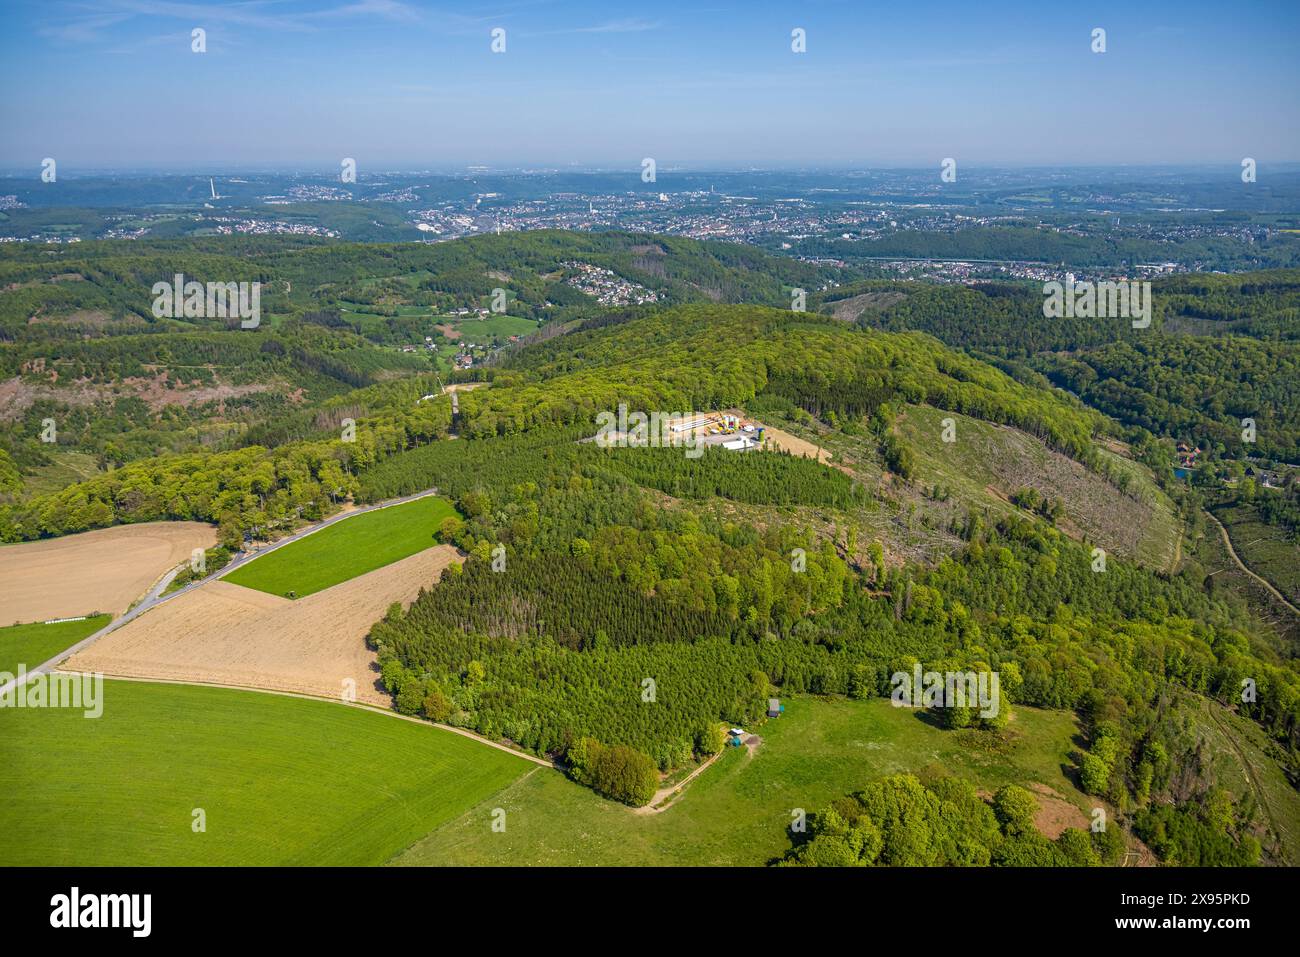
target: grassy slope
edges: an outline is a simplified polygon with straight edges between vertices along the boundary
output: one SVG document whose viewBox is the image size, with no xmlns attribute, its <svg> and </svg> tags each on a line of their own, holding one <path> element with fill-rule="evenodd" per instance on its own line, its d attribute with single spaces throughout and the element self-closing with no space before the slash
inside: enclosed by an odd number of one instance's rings
<svg viewBox="0 0 1300 957">
<path fill-rule="evenodd" d="M 1213 764 L 1213 779 L 1231 792 L 1238 808 L 1245 804 L 1255 806 L 1262 826 L 1261 842 L 1275 860 L 1291 866 L 1300 865 L 1300 792 L 1291 786 L 1277 760 L 1269 757 L 1280 749 L 1255 723 L 1207 699 L 1189 695 L 1194 732 L 1208 744 L 1206 750 Z"/>
<path fill-rule="evenodd" d="M 1064 777 L 1076 724 L 1072 714 L 1018 708 L 1013 726 L 1017 742 L 1005 756 L 971 747 L 971 736 L 941 731 L 908 709 L 896 709 L 883 699 L 860 701 L 800 697 L 786 700 L 788 713 L 758 730 L 764 742 L 752 758 L 742 749 L 728 749 L 716 765 L 704 772 L 666 812 L 644 815 L 604 799 L 556 774 L 541 771 L 516 781 L 509 788 L 435 831 L 393 862 L 406 865 L 477 864 L 761 865 L 789 848 L 786 832 L 793 808 L 818 809 L 834 797 L 857 790 L 873 779 L 901 771 L 968 776 L 979 788 L 993 789 L 1005 783 L 1037 781 L 1049 785 L 1070 802 L 1086 809 L 1091 803 Z M 506 832 L 490 830 L 493 807 L 506 809 Z"/>
<path fill-rule="evenodd" d="M 225 581 L 282 596 L 293 590 L 300 598 L 407 557 L 435 544 L 434 534 L 443 520 L 456 514 L 451 504 L 442 499 L 430 496 L 408 503 L 367 512 L 337 523 L 252 561 L 226 576 Z"/>
<path fill-rule="evenodd" d="M 24 496 L 30 497 L 53 492 L 75 483 L 86 480 L 100 473 L 96 456 L 90 453 L 73 451 L 60 451 L 50 453 L 52 460 L 50 464 L 38 468 L 24 478 Z"/>
<path fill-rule="evenodd" d="M 1060 498 L 1066 508 L 1062 528 L 1077 537 L 1083 535 L 1104 548 L 1162 570 L 1171 570 L 1181 529 L 1170 501 L 1141 467 L 1110 453 L 1102 452 L 1131 475 L 1138 500 L 1114 488 L 1102 478 L 1022 432 L 924 406 L 910 406 L 899 423 L 899 431 L 917 453 L 916 481 L 925 486 L 940 484 L 953 489 L 964 501 L 989 505 L 995 512 L 1016 509 L 1004 500 L 1023 487 L 1031 486 L 1050 498 Z M 943 443 L 941 419 L 951 416 L 956 422 L 956 443 Z"/>
<path fill-rule="evenodd" d="M 0 672 L 15 673 L 19 662 L 29 669 L 42 663 L 106 625 L 110 619 L 110 615 L 99 615 L 85 620 L 50 624 L 22 624 L 0 628 Z"/>
<path fill-rule="evenodd" d="M 88 721 L 79 710 L 0 710 L 0 748 L 9 783 L 0 810 L 0 865 L 13 865 L 378 864 L 441 824 L 492 795 L 531 767 L 524 761 L 455 734 L 342 705 L 268 694 L 188 686 L 106 681 L 103 717 Z M 206 810 L 206 833 L 192 832 L 192 809 Z"/>
</svg>

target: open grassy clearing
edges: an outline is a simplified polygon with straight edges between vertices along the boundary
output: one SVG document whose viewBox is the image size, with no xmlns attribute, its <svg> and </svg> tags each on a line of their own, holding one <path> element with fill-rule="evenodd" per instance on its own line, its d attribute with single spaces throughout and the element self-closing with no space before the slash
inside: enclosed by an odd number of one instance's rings
<svg viewBox="0 0 1300 957">
<path fill-rule="evenodd" d="M 52 460 L 49 464 L 39 467 L 24 479 L 23 496 L 32 497 L 56 491 L 78 482 L 86 480 L 100 473 L 97 457 L 91 453 L 74 451 L 57 451 L 49 454 Z"/>
<path fill-rule="evenodd" d="M 41 623 L 12 625 L 0 629 L 0 672 L 15 674 L 19 663 L 30 669 L 42 663 L 101 628 L 111 620 L 107 614 L 81 620 L 46 624 Z"/>
<path fill-rule="evenodd" d="M 442 521 L 457 514 L 452 505 L 444 499 L 427 496 L 415 501 L 362 513 L 336 523 L 260 557 L 225 576 L 224 581 L 284 597 L 303 597 L 407 557 L 435 545 L 434 534 Z"/>
<path fill-rule="evenodd" d="M 541 771 L 523 778 L 427 836 L 392 862 L 404 865 L 484 864 L 499 865 L 762 865 L 790 847 L 786 831 L 794 807 L 811 811 L 882 776 L 908 771 L 923 775 L 956 774 L 970 779 L 978 788 L 992 790 L 1006 783 L 1043 784 L 1079 810 L 1078 825 L 1085 825 L 1091 800 L 1075 789 L 1065 774 L 1077 727 L 1073 714 L 1017 708 L 1010 730 L 1011 744 L 1004 751 L 986 748 L 990 740 L 983 732 L 945 732 L 911 709 L 895 708 L 883 698 L 863 701 L 801 697 L 786 700 L 787 714 L 755 730 L 763 740 L 756 753 L 730 748 L 663 813 L 645 815 L 604 799 L 558 774 Z M 492 832 L 492 809 L 506 810 L 506 831 Z"/>
<path fill-rule="evenodd" d="M 447 731 L 343 705 L 272 694 L 178 685 L 109 681 L 104 684 L 104 715 L 91 721 L 74 709 L 0 709 L 0 749 L 9 780 L 0 810 L 0 865 L 367 865 L 381 863 L 439 824 L 463 814 L 533 767 L 523 760 Z M 192 831 L 194 808 L 206 812 L 206 832 Z"/>
<path fill-rule="evenodd" d="M 377 322 L 381 325 L 395 317 L 420 318 L 436 319 L 438 315 L 432 308 L 419 306 L 400 306 L 394 307 L 392 316 L 386 312 L 378 312 L 370 305 L 358 303 L 348 303 L 339 305 L 340 313 L 343 317 Z"/>
<path fill-rule="evenodd" d="M 539 324 L 531 319 L 505 314 L 496 314 L 485 318 L 448 320 L 463 337 L 471 341 L 484 337 L 507 337 L 511 335 L 526 335 L 536 331 Z"/>
</svg>

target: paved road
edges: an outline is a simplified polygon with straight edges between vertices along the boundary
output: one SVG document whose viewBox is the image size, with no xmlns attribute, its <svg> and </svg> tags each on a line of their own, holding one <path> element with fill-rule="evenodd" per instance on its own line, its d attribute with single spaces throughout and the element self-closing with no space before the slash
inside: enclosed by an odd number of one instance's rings
<svg viewBox="0 0 1300 957">
<path fill-rule="evenodd" d="M 57 655 L 26 672 L 23 682 L 34 676 L 53 671 L 59 662 L 83 650 L 113 631 L 151 609 L 212 581 L 219 579 L 243 564 L 338 522 L 366 512 L 406 503 L 437 494 L 436 488 L 406 496 L 364 506 L 332 516 L 296 532 L 258 550 L 237 553 L 226 566 L 202 579 L 193 582 L 167 595 L 161 594 L 179 572 L 179 568 L 172 570 L 162 577 L 146 594 L 143 599 L 125 614 Z M 0 687 L 0 695 L 5 694 L 20 681 L 16 677 Z"/>
</svg>

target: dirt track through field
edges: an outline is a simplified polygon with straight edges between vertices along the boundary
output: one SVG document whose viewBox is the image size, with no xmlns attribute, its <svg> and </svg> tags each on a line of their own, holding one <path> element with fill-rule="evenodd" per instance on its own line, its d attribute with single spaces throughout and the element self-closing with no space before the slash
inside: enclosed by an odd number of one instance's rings
<svg viewBox="0 0 1300 957">
<path fill-rule="evenodd" d="M 117 526 L 63 537 L 0 547 L 0 628 L 19 622 L 32 622 L 104 612 L 118 617 L 164 573 L 189 559 L 194 548 L 209 548 L 217 542 L 214 527 L 199 522 L 155 522 Z"/>
<path fill-rule="evenodd" d="M 1294 605 L 1270 582 L 1250 569 L 1238 555 L 1234 548 L 1226 527 L 1209 511 L 1205 509 L 1204 513 L 1213 522 L 1218 529 L 1228 554 L 1240 570 L 1264 587 L 1271 595 L 1277 599 L 1293 613 L 1300 617 L 1300 609 Z"/>
<path fill-rule="evenodd" d="M 459 558 L 456 548 L 443 544 L 296 601 L 217 580 L 175 598 L 116 630 L 61 665 L 62 670 L 101 672 L 106 675 L 232 685 L 339 698 L 347 681 L 354 682 L 356 701 L 387 706 L 391 699 L 379 686 L 375 653 L 366 646 L 365 635 L 393 602 L 411 603 L 421 588 L 432 585 L 448 565 Z"/>
</svg>

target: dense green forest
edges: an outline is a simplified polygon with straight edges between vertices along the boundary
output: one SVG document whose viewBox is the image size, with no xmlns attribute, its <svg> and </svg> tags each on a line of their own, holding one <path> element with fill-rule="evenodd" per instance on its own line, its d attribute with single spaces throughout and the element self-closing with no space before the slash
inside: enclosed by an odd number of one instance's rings
<svg viewBox="0 0 1300 957">
<path fill-rule="evenodd" d="M 63 489 L 0 506 L 0 542 L 72 533 L 119 523 L 161 520 L 201 520 L 220 525 L 223 542 L 238 547 L 246 535 L 261 536 L 330 514 L 358 489 L 358 474 L 386 456 L 446 435 L 451 423 L 450 402 L 445 396 L 426 402 L 418 401 L 433 382 L 411 379 L 351 392 L 346 400 L 322 407 L 315 431 L 332 437 L 288 442 L 271 448 L 253 444 L 226 451 L 164 455 L 133 462 Z"/>
<path fill-rule="evenodd" d="M 919 402 L 1019 427 L 1072 456 L 1087 459 L 1093 434 L 1105 427 L 1105 419 L 1051 392 L 1022 385 L 1003 373 L 919 334 L 886 335 L 856 332 L 823 317 L 755 307 L 685 306 L 616 325 L 578 331 L 525 352 L 495 379 L 501 387 L 472 393 L 462 401 L 469 436 L 502 435 L 536 427 L 593 420 L 597 411 L 616 409 L 621 402 L 635 408 L 682 412 L 704 411 L 749 401 L 761 393 L 777 396 L 815 415 L 867 416 L 889 400 Z"/>
<path fill-rule="evenodd" d="M 580 739 L 636 749 L 666 771 L 699 754 L 708 729 L 721 720 L 746 726 L 759 719 L 771 691 L 865 696 L 889 694 L 889 675 L 919 662 L 940 670 L 999 670 L 1008 702 L 1077 710 L 1098 728 L 1110 721 L 1124 729 L 1094 785 L 1122 808 L 1136 810 L 1168 797 L 1143 763 L 1156 740 L 1178 760 L 1182 741 L 1160 735 L 1150 721 L 1175 686 L 1213 697 L 1255 717 L 1293 756 L 1300 716 L 1300 682 L 1294 669 L 1248 639 L 1243 622 L 1188 577 L 1169 578 L 1114 560 L 1099 574 L 1088 551 L 1039 521 L 1008 520 L 987 528 L 972 520 L 964 551 L 932 569 L 874 564 L 854 568 L 839 555 L 842 545 L 786 523 L 761 529 L 703 518 L 687 508 L 662 508 L 603 460 L 636 453 L 575 446 L 571 437 L 541 435 L 437 444 L 388 459 L 370 474 L 382 482 L 371 494 L 403 491 L 402 474 L 452 490 L 466 519 L 441 531 L 470 555 L 465 565 L 403 612 L 396 608 L 371 631 L 399 710 L 422 713 L 545 753 L 563 755 Z M 1236 703 L 1245 675 L 1261 688 L 1256 702 Z M 762 474 L 761 456 L 736 456 Z M 1194 788 L 1181 803 L 1194 804 L 1207 796 Z M 792 475 L 791 488 L 818 492 Z M 644 700 L 647 678 L 654 683 L 653 701 Z"/>
<path fill-rule="evenodd" d="M 437 486 L 459 510 L 435 531 L 466 556 L 408 606 L 394 605 L 369 635 L 397 711 L 455 725 L 558 759 L 576 780 L 617 801 L 645 805 L 660 779 L 718 751 L 721 724 L 757 726 L 772 694 L 888 696 L 895 671 L 998 672 L 1008 716 L 1016 704 L 1077 712 L 1082 728 L 1073 774 L 1166 862 L 1233 865 L 1277 859 L 1277 836 L 1259 808 L 1225 801 L 1191 720 L 1202 703 L 1253 720 L 1292 783 L 1300 779 L 1300 672 L 1295 651 L 1193 560 L 1171 574 L 1096 552 L 1055 501 L 1021 487 L 1004 513 L 952 500 L 895 424 L 900 410 L 925 406 L 1020 430 L 1108 494 L 1131 494 L 1128 469 L 1152 468 L 1192 532 L 1203 504 L 1247 508 L 1294 544 L 1296 485 L 1267 490 L 1237 465 L 1232 492 L 1212 492 L 1229 457 L 1297 461 L 1296 273 L 1161 279 L 1152 329 L 1042 319 L 1042 294 L 1018 284 L 959 287 L 855 282 L 852 273 L 769 256 L 749 248 L 620 234 L 530 233 L 422 247 L 259 239 L 81 244 L 48 261 L 23 248 L 0 255 L 0 372 L 25 401 L 6 410 L 14 426 L 0 441 L 0 541 L 22 541 L 126 522 L 189 518 L 219 525 L 222 554 L 335 512 L 345 501 L 374 502 Z M 1033 796 L 1010 788 L 985 801 L 961 781 L 879 781 L 815 814 L 786 864 L 1113 864 L 1113 841 L 1074 831 L 1050 842 L 1025 825 Z M 673 414 L 739 407 L 817 436 L 852 437 L 866 470 L 779 453 L 597 447 L 598 416 L 619 409 Z M 147 288 L 171 272 L 268 282 L 265 326 L 244 331 L 213 322 L 152 319 Z M 510 287 L 513 314 L 538 321 L 537 331 L 453 376 L 489 384 L 449 399 L 442 347 L 459 348 L 435 310 L 475 306 L 498 282 Z M 557 278 L 573 258 L 603 266 L 663 294 L 659 305 L 600 310 Z M 825 292 L 816 306 L 883 291 L 853 322 L 780 308 L 793 284 Z M 869 531 L 886 521 L 936 534 L 944 557 L 918 563 Z M 28 486 L 70 452 L 90 457 L 99 472 L 39 491 Z M 1186 485 L 1171 477 L 1172 439 L 1202 445 L 1210 462 Z M 995 745 L 1013 730 L 950 710 L 939 723 Z M 169 402 L 130 387 L 146 380 L 161 390 L 218 390 L 205 402 Z M 38 438 L 47 418 L 59 424 L 54 442 Z M 1243 441 L 1241 418 L 1255 420 L 1254 443 Z M 917 499 L 944 507 L 917 515 Z"/>
<path fill-rule="evenodd" d="M 1054 356 L 1035 364 L 1052 380 L 1123 423 L 1235 457 L 1249 455 L 1300 463 L 1300 342 L 1262 342 L 1238 337 L 1167 336 L 1134 343 L 1115 343 L 1072 356 Z M 1254 432 L 1246 432 L 1247 419 L 1254 423 Z"/>
<path fill-rule="evenodd" d="M 1192 274 L 1165 276 L 1152 280 L 1152 326 L 1135 330 L 1129 320 L 1073 317 L 1044 320 L 1042 285 L 1028 282 L 983 282 L 966 286 L 876 280 L 848 284 L 821 292 L 810 300 L 810 306 L 830 306 L 860 295 L 876 293 L 875 306 L 865 305 L 856 320 L 863 325 L 894 331 L 916 330 L 929 332 L 948 344 L 1007 357 L 1023 357 L 1043 352 L 1074 352 L 1121 340 L 1140 341 L 1152 338 L 1152 331 L 1183 334 L 1235 335 L 1267 340 L 1293 340 L 1300 336 L 1300 270 L 1275 270 L 1232 275 Z"/>
<path fill-rule="evenodd" d="M 1069 828 L 1054 840 L 1045 838 L 1034 825 L 1037 798 L 1029 791 L 1013 784 L 1002 787 L 987 802 L 978 796 L 973 785 L 959 778 L 941 778 L 927 785 L 911 775 L 897 775 L 872 784 L 810 816 L 806 831 L 794 835 L 798 842 L 781 864 L 800 866 L 949 866 L 1078 867 L 1120 863 L 1125 848 L 1116 828 L 1093 833 Z"/>
<path fill-rule="evenodd" d="M 1152 325 L 1135 330 L 1128 319 L 1044 318 L 1042 289 L 1033 283 L 983 283 L 970 286 L 929 285 L 916 283 L 866 282 L 826 291 L 819 300 L 826 309 L 858 295 L 894 293 L 864 307 L 855 322 L 865 327 L 893 331 L 917 330 L 930 333 L 947 344 L 983 356 L 1026 382 L 1050 381 L 1126 425 L 1234 455 L 1249 454 L 1291 462 L 1300 461 L 1300 346 L 1300 271 L 1280 270 L 1236 275 L 1180 275 L 1152 281 Z M 1241 434 L 1246 417 L 1256 422 L 1255 447 L 1244 447 Z"/>
<path fill-rule="evenodd" d="M 98 334 L 156 329 L 151 287 L 180 273 L 196 282 L 261 281 L 263 310 L 278 315 L 338 305 L 339 301 L 383 302 L 376 280 L 410 278 L 413 292 L 429 293 L 421 305 L 433 304 L 440 295 L 466 306 L 500 286 L 508 289 L 522 306 L 542 310 L 547 299 L 582 302 L 560 288 L 556 276 L 565 261 L 578 260 L 611 270 L 658 292 L 668 302 L 715 300 L 789 305 L 788 286 L 818 289 L 850 273 L 771 255 L 749 246 L 616 232 L 576 233 L 542 230 L 533 232 L 477 236 L 448 244 L 365 244 L 282 237 L 211 237 L 180 240 L 96 241 L 58 247 L 6 245 L 0 255 L 0 341 L 45 340 L 49 325 L 41 317 L 84 325 L 90 321 L 85 313 L 102 313 L 114 324 L 98 327 Z M 188 323 L 219 325 L 219 320 L 184 320 Z"/>
</svg>

